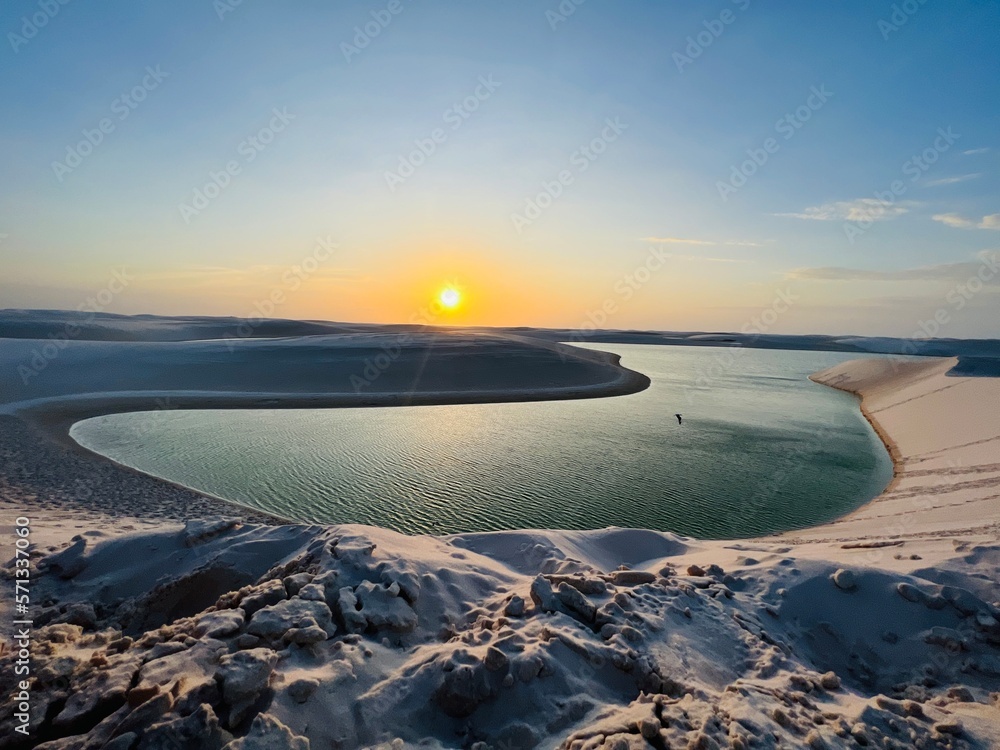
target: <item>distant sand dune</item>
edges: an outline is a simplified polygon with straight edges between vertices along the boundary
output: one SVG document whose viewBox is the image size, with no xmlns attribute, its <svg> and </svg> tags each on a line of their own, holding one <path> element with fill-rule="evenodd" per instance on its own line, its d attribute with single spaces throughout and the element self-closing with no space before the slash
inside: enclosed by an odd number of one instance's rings
<svg viewBox="0 0 1000 750">
<path fill-rule="evenodd" d="M 164 342 L 68 341 L 56 350 L 40 339 L 0 339 L 0 411 L 31 421 L 72 447 L 67 435 L 70 426 L 81 419 L 114 412 L 194 408 L 322 408 L 574 399 L 623 395 L 648 388 L 649 378 L 621 366 L 618 355 L 520 336 L 438 331 L 434 332 L 345 334 L 286 338 Z"/>
</svg>

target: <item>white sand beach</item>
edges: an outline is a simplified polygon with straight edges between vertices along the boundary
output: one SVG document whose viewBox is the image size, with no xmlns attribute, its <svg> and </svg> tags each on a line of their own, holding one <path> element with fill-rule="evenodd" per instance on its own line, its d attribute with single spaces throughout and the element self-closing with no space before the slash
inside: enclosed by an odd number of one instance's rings
<svg viewBox="0 0 1000 750">
<path fill-rule="evenodd" d="M 960 528 L 968 538 L 997 539 L 1000 528 L 1000 401 L 995 378 L 948 376 L 948 372 L 959 363 L 955 357 L 922 361 L 876 360 L 849 363 L 813 376 L 814 381 L 861 394 L 865 412 L 889 447 L 896 465 L 895 482 L 880 498 L 835 523 L 795 536 L 811 539 L 869 534 L 878 526 L 895 537 L 916 540 L 950 535 Z"/>
<path fill-rule="evenodd" d="M 163 381 L 137 397 L 133 388 L 104 388 L 93 398 L 53 385 L 43 401 L 8 398 L 8 424 L 22 443 L 100 483 L 86 503 L 39 468 L 45 514 L 38 514 L 33 600 L 40 604 L 34 632 L 31 741 L 16 735 L 13 701 L 3 707 L 0 747 L 85 748 L 227 747 L 232 748 L 499 748 L 1000 747 L 1000 379 L 948 376 L 955 359 L 853 361 L 814 376 L 818 382 L 858 393 L 895 459 L 897 477 L 884 495 L 835 523 L 763 539 L 707 542 L 654 531 L 618 529 L 578 532 L 534 530 L 419 538 L 372 527 L 260 524 L 225 505 L 93 458 L 51 439 L 81 415 L 141 406 L 128 400 L 171 395 Z M 8 445 L 3 503 L 5 520 L 31 511 L 33 472 L 19 479 L 8 476 L 26 454 Z M 618 363 L 598 358 L 575 364 L 573 388 L 590 393 L 642 382 L 607 370 Z M 152 519 L 141 494 L 159 486 L 156 504 L 209 502 L 216 519 L 174 523 L 168 513 Z M 530 360 L 508 370 L 508 380 L 543 398 L 545 384 Z M 299 399 L 321 389 L 290 383 L 283 394 L 269 388 L 266 399 Z M 12 695 L 12 652 L 2 666 L 2 695 Z M 118 482 L 135 482 L 112 501 L 99 495 Z M 210 404 L 208 394 L 187 394 L 186 406 Z M 263 396 L 226 396 L 256 404 Z"/>
</svg>

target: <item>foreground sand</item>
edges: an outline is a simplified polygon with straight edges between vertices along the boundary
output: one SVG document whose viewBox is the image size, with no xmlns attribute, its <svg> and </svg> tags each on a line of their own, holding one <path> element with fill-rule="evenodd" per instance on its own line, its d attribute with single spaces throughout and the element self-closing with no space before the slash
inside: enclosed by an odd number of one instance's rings
<svg viewBox="0 0 1000 750">
<path fill-rule="evenodd" d="M 868 362 L 842 364 L 815 379 L 862 394 L 866 411 L 894 448 L 898 477 L 886 495 L 834 524 L 760 540 L 704 542 L 658 532 L 618 529 L 588 532 L 531 531 L 416 538 L 368 527 L 265 526 L 222 521 L 163 524 L 153 531 L 91 530 L 61 551 L 38 561 L 35 601 L 48 603 L 37 616 L 33 740 L 18 744 L 10 722 L 0 727 L 3 746 L 62 748 L 256 747 L 609 747 L 1000 747 L 1000 544 L 997 540 L 1000 424 L 1000 379 L 948 377 L 954 360 Z M 3 665 L 2 695 L 10 694 L 10 664 Z"/>
</svg>

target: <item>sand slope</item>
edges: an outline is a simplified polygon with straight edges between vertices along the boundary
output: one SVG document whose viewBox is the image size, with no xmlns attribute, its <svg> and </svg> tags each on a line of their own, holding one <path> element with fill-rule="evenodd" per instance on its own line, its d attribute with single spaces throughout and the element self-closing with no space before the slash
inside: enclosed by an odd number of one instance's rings
<svg viewBox="0 0 1000 750">
<path fill-rule="evenodd" d="M 871 360 L 846 363 L 813 376 L 815 381 L 862 395 L 864 410 L 891 447 L 897 466 L 896 480 L 886 493 L 847 517 L 832 524 L 794 535 L 806 539 L 836 538 L 870 535 L 874 529 L 897 539 L 951 534 L 957 531 L 1000 539 L 1000 389 L 996 378 L 948 376 L 958 361 L 951 358 L 921 361 Z"/>
<path fill-rule="evenodd" d="M 990 600 L 953 582 L 943 587 L 922 577 L 805 558 L 777 544 L 710 545 L 657 532 L 621 530 L 460 535 L 448 538 L 412 537 L 369 527 L 240 526 L 231 522 L 195 523 L 103 541 L 97 533 L 40 562 L 46 581 L 37 594 L 64 603 L 37 616 L 36 735 L 47 749 L 98 747 L 122 735 L 119 747 L 187 747 L 182 738 L 197 733 L 206 747 L 223 747 L 235 737 L 259 735 L 265 747 L 329 747 L 777 747 L 782 746 L 993 747 L 1000 715 L 993 695 L 1000 679 L 1000 611 Z M 9 723 L 0 724 L 3 747 L 29 747 L 15 741 Z"/>
<path fill-rule="evenodd" d="M 0 405 L 6 413 L 40 412 L 87 401 L 104 413 L 121 409 L 156 408 L 169 397 L 175 408 L 225 406 L 351 405 L 570 398 L 628 393 L 648 387 L 649 378 L 620 366 L 618 356 L 519 336 L 435 332 L 405 334 L 350 334 L 273 339 L 241 339 L 171 342 L 64 341 L 60 346 L 36 339 L 0 339 Z"/>
</svg>

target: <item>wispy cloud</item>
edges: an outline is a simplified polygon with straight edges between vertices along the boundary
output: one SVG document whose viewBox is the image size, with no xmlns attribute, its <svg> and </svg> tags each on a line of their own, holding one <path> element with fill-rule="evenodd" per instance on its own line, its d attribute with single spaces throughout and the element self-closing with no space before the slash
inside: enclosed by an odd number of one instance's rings
<svg viewBox="0 0 1000 750">
<path fill-rule="evenodd" d="M 974 155 L 988 152 L 991 149 L 988 147 L 984 147 L 980 148 L 973 149 L 962 151 L 963 155 Z"/>
<path fill-rule="evenodd" d="M 955 213 L 933 214 L 932 219 L 953 228 L 971 229 L 975 228 L 993 230 L 1000 230 L 1000 213 L 988 215 L 978 219 L 969 218 Z"/>
<path fill-rule="evenodd" d="M 909 202 L 899 202 L 890 205 L 874 198 L 861 198 L 853 200 L 833 202 L 807 208 L 801 212 L 789 213 L 780 213 L 775 215 L 807 220 L 826 221 L 875 221 L 892 219 L 909 212 L 910 208 L 913 204 Z"/>
<path fill-rule="evenodd" d="M 975 221 L 955 213 L 944 213 L 942 214 L 936 214 L 932 216 L 933 220 L 954 228 L 975 228 Z"/>
<path fill-rule="evenodd" d="M 975 260 L 906 269 L 900 269 L 885 271 L 836 267 L 803 268 L 792 270 L 786 274 L 786 278 L 800 280 L 908 282 L 913 281 L 962 281 L 976 275 L 986 262 L 995 266 L 1000 259 L 1000 255 L 991 251 L 982 251 Z M 994 274 L 987 283 L 995 285 L 1000 284 L 1000 275 Z"/>
<path fill-rule="evenodd" d="M 757 247 L 761 246 L 761 243 L 748 241 L 712 241 L 671 237 L 651 237 L 639 238 L 645 242 L 661 244 L 682 244 L 704 246 L 726 246 Z"/>
<path fill-rule="evenodd" d="M 960 175 L 922 182 L 923 187 L 929 187 L 944 186 L 959 183 L 980 177 L 981 173 L 974 173 L 970 174 Z"/>
<path fill-rule="evenodd" d="M 278 270 L 279 267 L 270 265 L 257 265 L 240 268 L 220 266 L 199 266 L 183 266 L 172 269 L 160 271 L 154 271 L 144 275 L 148 278 L 168 279 L 185 278 L 192 276 L 217 277 L 223 276 L 228 277 L 252 277 L 266 274 Z"/>
<path fill-rule="evenodd" d="M 695 262 L 722 263 L 745 263 L 750 261 L 745 259 L 725 258 L 684 254 L 666 253 L 665 255 L 675 260 Z"/>
<path fill-rule="evenodd" d="M 286 274 L 292 274 L 304 280 L 305 278 L 330 281 L 350 281 L 359 278 L 352 270 L 340 268 L 319 268 L 309 273 L 305 273 L 297 266 L 263 265 L 255 265 L 243 268 L 236 268 L 220 266 L 191 266 L 174 269 L 153 270 L 148 272 L 141 273 L 142 279 L 152 281 L 165 281 L 204 284 L 218 284 L 222 283 L 234 285 L 272 282 Z"/>
</svg>

